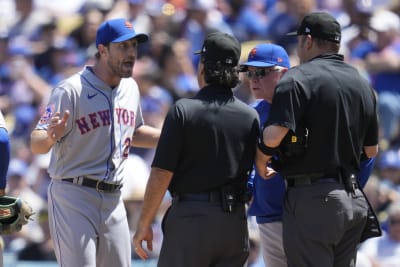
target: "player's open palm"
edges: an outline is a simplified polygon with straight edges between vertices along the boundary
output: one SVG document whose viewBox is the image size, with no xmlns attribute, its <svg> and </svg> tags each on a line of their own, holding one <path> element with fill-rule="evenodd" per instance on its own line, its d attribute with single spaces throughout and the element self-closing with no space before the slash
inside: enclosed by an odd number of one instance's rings
<svg viewBox="0 0 400 267">
<path fill-rule="evenodd" d="M 142 259 L 144 260 L 148 258 L 148 255 L 144 249 L 143 250 L 142 243 L 144 241 L 146 241 L 148 250 L 152 251 L 153 249 L 152 241 L 153 239 L 153 231 L 150 225 L 147 227 L 138 227 L 135 234 L 133 238 L 134 249 L 136 254 Z"/>
<path fill-rule="evenodd" d="M 60 112 L 55 113 L 53 117 L 51 119 L 50 124 L 47 131 L 48 135 L 55 141 L 59 140 L 64 134 L 65 130 L 67 126 L 67 122 L 70 114 L 69 110 L 66 110 L 63 115 L 64 116 L 60 117 Z"/>
</svg>

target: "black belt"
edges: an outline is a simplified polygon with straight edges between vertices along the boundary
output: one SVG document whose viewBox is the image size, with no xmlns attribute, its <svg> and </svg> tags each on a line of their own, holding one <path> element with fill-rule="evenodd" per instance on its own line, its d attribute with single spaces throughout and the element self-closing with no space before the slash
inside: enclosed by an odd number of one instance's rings
<svg viewBox="0 0 400 267">
<path fill-rule="evenodd" d="M 314 173 L 313 173 L 305 175 L 297 175 L 285 176 L 285 178 L 287 182 L 288 187 L 294 187 L 302 185 L 310 185 L 315 183 L 324 182 L 335 182 L 342 183 L 342 181 L 339 175 L 337 174 Z"/>
<path fill-rule="evenodd" d="M 62 179 L 60 180 L 64 181 L 92 188 L 96 189 L 96 191 L 109 193 L 114 192 L 118 190 L 122 187 L 122 184 L 113 184 L 104 182 L 104 181 L 92 179 L 84 177 L 80 177 L 76 178 L 68 178 Z"/>
<path fill-rule="evenodd" d="M 204 202 L 219 203 L 222 201 L 221 198 L 221 192 L 219 191 L 209 191 L 211 192 L 197 193 L 172 193 L 173 201 L 197 201 Z"/>
</svg>

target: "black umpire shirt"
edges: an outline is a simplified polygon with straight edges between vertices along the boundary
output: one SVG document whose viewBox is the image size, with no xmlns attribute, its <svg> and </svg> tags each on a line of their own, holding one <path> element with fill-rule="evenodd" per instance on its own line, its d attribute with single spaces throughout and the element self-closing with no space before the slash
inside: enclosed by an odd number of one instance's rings
<svg viewBox="0 0 400 267">
<path fill-rule="evenodd" d="M 206 86 L 200 90 L 195 97 L 188 99 L 180 99 L 171 107 L 166 117 L 156 151 L 152 166 L 174 172 L 168 191 L 180 193 L 188 193 L 205 192 L 213 190 L 235 178 L 247 179 L 247 173 L 252 167 L 259 128 L 259 120 L 256 111 L 240 100 L 234 97 L 231 89 Z"/>
<path fill-rule="evenodd" d="M 296 175 L 325 172 L 326 174 L 336 170 L 341 166 L 346 166 L 359 171 L 360 154 L 363 146 L 370 146 L 378 144 L 378 120 L 376 110 L 376 100 L 374 91 L 366 79 L 361 76 L 356 69 L 344 62 L 342 55 L 334 54 L 322 55 L 289 70 L 280 81 L 276 89 L 267 125 L 279 125 L 290 129 L 295 132 L 296 128 L 307 127 L 309 132 L 308 146 L 304 155 L 291 160 L 289 164 L 284 165 L 282 171 L 283 175 Z"/>
</svg>

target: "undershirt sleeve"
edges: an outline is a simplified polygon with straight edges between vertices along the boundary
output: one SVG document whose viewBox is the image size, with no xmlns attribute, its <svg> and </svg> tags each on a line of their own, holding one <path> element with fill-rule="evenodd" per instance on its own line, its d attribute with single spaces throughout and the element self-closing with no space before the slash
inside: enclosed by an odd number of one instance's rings
<svg viewBox="0 0 400 267">
<path fill-rule="evenodd" d="M 6 129 L 1 127 L 0 128 L 0 189 L 5 189 L 6 185 L 6 178 L 10 160 L 10 145 L 8 133 Z"/>
</svg>

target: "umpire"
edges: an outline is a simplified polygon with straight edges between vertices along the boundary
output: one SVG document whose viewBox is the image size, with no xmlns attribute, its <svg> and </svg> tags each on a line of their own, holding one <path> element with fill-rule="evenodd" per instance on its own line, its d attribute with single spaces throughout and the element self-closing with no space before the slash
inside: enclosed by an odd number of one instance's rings
<svg viewBox="0 0 400 267">
<path fill-rule="evenodd" d="M 245 209 L 247 177 L 253 162 L 259 130 L 259 121 L 256 111 L 233 95 L 232 89 L 239 83 L 239 73 L 238 61 L 240 56 L 241 46 L 235 38 L 225 33 L 215 32 L 208 35 L 202 46 L 198 68 L 198 81 L 201 89 L 193 99 L 181 99 L 172 106 L 165 120 L 153 163 L 145 194 L 143 207 L 134 239 L 135 252 L 144 260 L 148 257 L 142 246 L 142 241 L 146 241 L 148 249 L 152 250 L 152 232 L 151 225 L 167 188 L 173 197 L 172 204 L 163 218 L 163 241 L 158 263 L 158 267 L 201 267 L 208 266 L 231 267 L 240 267 L 244 265 L 249 254 L 247 222 Z"/>
<path fill-rule="evenodd" d="M 281 153 L 281 172 L 287 183 L 283 215 L 283 241 L 289 267 L 305 266 L 314 267 L 328 266 L 341 267 L 355 266 L 357 248 L 367 219 L 368 204 L 358 186 L 355 175 L 360 169 L 360 161 L 363 157 L 370 158 L 376 156 L 378 149 L 378 128 L 375 93 L 365 79 L 361 77 L 357 70 L 344 62 L 343 56 L 338 53 L 340 47 L 341 33 L 340 25 L 330 14 L 323 12 L 315 12 L 304 17 L 295 35 L 298 41 L 297 50 L 300 61 L 300 65 L 289 70 L 277 85 L 268 120 L 262 134 L 256 154 L 256 168 L 267 179 L 275 174 L 275 170 L 267 167 L 267 163 L 275 153 Z"/>
</svg>

